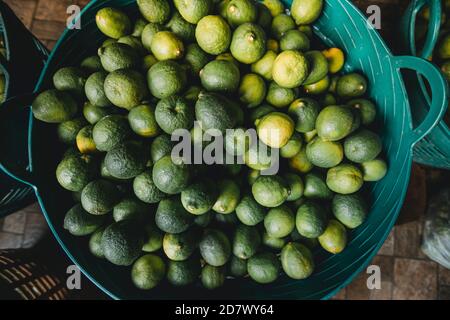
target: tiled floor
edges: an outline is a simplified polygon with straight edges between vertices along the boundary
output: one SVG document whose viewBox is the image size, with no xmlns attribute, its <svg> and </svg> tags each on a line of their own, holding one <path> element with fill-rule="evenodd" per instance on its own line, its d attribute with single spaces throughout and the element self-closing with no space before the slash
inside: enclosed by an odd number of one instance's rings
<svg viewBox="0 0 450 320">
<path fill-rule="evenodd" d="M 378 254 L 371 263 L 380 267 L 381 271 L 381 290 L 368 290 L 367 285 L 368 274 L 363 272 L 346 288 L 336 295 L 334 299 L 347 299 L 351 300 L 366 299 L 446 299 L 450 299 L 450 271 L 439 266 L 425 257 L 420 251 L 422 218 L 426 207 L 426 181 L 435 177 L 439 177 L 442 173 L 428 172 L 417 166 L 414 170 L 410 190 L 399 221 L 404 224 L 395 227 Z M 89 0 L 5 0 L 21 18 L 24 23 L 48 48 L 52 48 L 64 27 L 67 18 L 66 9 L 71 4 L 85 5 Z M 30 248 L 49 231 L 37 205 L 35 204 L 0 221 L 0 248 Z M 382 8 L 383 20 L 381 32 L 388 38 L 393 36 L 390 22 L 396 20 L 405 4 L 406 0 L 376 0 L 372 1 L 354 1 L 364 10 L 372 3 L 380 4 Z"/>
</svg>

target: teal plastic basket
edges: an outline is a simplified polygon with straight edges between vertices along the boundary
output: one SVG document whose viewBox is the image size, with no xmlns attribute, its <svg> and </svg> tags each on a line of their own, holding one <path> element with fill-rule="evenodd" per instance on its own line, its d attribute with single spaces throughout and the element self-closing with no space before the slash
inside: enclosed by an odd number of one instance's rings
<svg viewBox="0 0 450 320">
<path fill-rule="evenodd" d="M 401 21 L 400 29 L 401 33 L 401 54 L 410 54 L 426 58 L 431 57 L 434 49 L 439 37 L 442 13 L 440 0 L 413 0 Z M 429 166 L 446 169 L 450 169 L 450 131 L 448 126 L 443 119 L 426 137 L 417 144 L 414 150 L 414 161 Z M 413 103 L 411 107 L 413 111 L 413 123 L 416 124 L 422 121 L 430 109 L 431 99 L 425 81 L 421 75 L 415 74 L 408 75 L 407 88 L 414 96 Z M 430 9 L 430 17 L 426 39 L 422 49 L 416 48 L 416 34 L 415 30 L 417 14 L 427 5 Z"/>
<path fill-rule="evenodd" d="M 6 79 L 6 98 L 32 92 L 34 88 L 48 56 L 48 51 L 39 41 L 35 39 L 7 5 L 1 0 L 0 5 L 0 33 L 4 41 L 6 52 L 6 57 L 0 56 L 0 68 Z M 0 152 L 0 158 L 16 162 L 21 166 L 26 166 L 29 162 L 28 155 L 28 125 L 31 114 L 30 110 L 18 109 L 7 117 L 1 117 L 0 122 L 0 139 L 8 139 L 1 142 L 8 152 Z M 5 216 L 28 205 L 36 200 L 32 188 L 0 172 L 0 217 Z M 14 132 L 13 136 L 5 134 L 7 132 Z"/>
<path fill-rule="evenodd" d="M 71 197 L 58 186 L 54 174 L 60 155 L 54 126 L 31 120 L 29 141 L 31 154 L 31 172 L 12 167 L 10 163 L 3 162 L 1 167 L 11 175 L 35 188 L 38 199 L 51 230 L 67 254 L 96 285 L 113 298 L 118 299 L 328 299 L 351 282 L 354 277 L 366 267 L 384 242 L 395 222 L 403 202 L 409 181 L 412 159 L 412 147 L 435 126 L 442 116 L 448 99 L 445 79 L 435 67 L 423 59 L 407 56 L 393 56 L 377 32 L 367 23 L 365 18 L 351 2 L 346 0 L 329 0 L 325 2 L 323 14 L 313 26 L 316 34 L 328 45 L 342 48 L 347 53 L 346 72 L 358 71 L 367 75 L 370 85 L 368 94 L 378 105 L 378 117 L 386 158 L 390 167 L 386 177 L 378 183 L 368 185 L 365 190 L 371 198 L 372 206 L 367 221 L 359 228 L 350 232 L 348 246 L 342 254 L 331 255 L 320 249 L 315 252 L 316 271 L 309 279 L 297 281 L 284 276 L 271 285 L 259 285 L 247 279 L 227 281 L 224 287 L 213 292 L 205 290 L 198 284 L 184 288 L 174 288 L 165 284 L 151 291 L 141 291 L 133 287 L 129 268 L 118 267 L 94 257 L 89 253 L 87 239 L 75 238 L 63 229 L 64 214 L 73 204 Z M 37 85 L 36 92 L 52 87 L 52 75 L 59 67 L 78 64 L 83 57 L 93 54 L 104 38 L 95 26 L 95 13 L 102 7 L 111 6 L 121 8 L 131 16 L 138 16 L 135 0 L 92 1 L 81 13 L 81 30 L 66 30 L 56 45 Z M 429 113 L 420 125 L 413 129 L 408 98 L 401 74 L 401 69 L 412 69 L 423 74 L 430 83 L 433 91 L 433 100 Z M 25 103 L 27 96 L 20 101 L 10 100 L 11 107 L 20 102 Z M 289 6 L 291 1 L 284 1 Z"/>
</svg>

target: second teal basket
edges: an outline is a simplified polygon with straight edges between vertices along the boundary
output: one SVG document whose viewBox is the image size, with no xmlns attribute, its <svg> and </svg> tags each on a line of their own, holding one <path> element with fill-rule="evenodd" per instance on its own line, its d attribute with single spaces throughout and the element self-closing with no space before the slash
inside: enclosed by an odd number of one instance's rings
<svg viewBox="0 0 450 320">
<path fill-rule="evenodd" d="M 431 57 L 439 36 L 442 15 L 441 0 L 413 0 L 407 10 L 401 22 L 400 30 L 402 39 L 401 43 L 402 45 L 401 52 L 405 54 L 410 54 L 419 56 L 425 58 Z M 450 130 L 448 124 L 443 120 L 426 136 L 417 144 L 414 150 L 414 161 L 429 166 L 445 169 L 450 169 Z M 430 109 L 431 99 L 424 78 L 419 74 L 409 74 L 407 81 L 408 90 L 413 94 L 412 107 L 414 116 L 413 120 L 415 124 L 420 123 Z M 418 13 L 426 6 L 430 7 L 430 17 L 426 39 L 422 49 L 416 48 L 416 20 Z"/>
<path fill-rule="evenodd" d="M 347 284 L 368 265 L 385 240 L 393 226 L 403 203 L 409 180 L 412 161 L 412 148 L 441 120 L 447 101 L 447 90 L 445 79 L 435 67 L 423 59 L 407 56 L 393 56 L 376 31 L 367 23 L 366 19 L 349 0 L 326 0 L 321 18 L 313 25 L 315 34 L 329 46 L 335 46 L 343 49 L 347 56 L 345 72 L 357 71 L 367 75 L 370 89 L 368 95 L 378 106 L 378 120 L 389 168 L 387 176 L 380 182 L 368 185 L 365 190 L 371 199 L 372 206 L 367 221 L 360 227 L 350 232 L 348 247 L 341 254 L 331 255 L 320 249 L 315 252 L 316 272 L 307 280 L 296 281 L 284 276 L 271 285 L 261 286 L 247 279 L 227 281 L 224 287 L 211 293 L 197 284 L 184 288 L 174 288 L 168 285 L 162 285 L 152 291 L 140 291 L 132 285 L 129 268 L 121 268 L 96 258 L 89 253 L 87 240 L 74 237 L 63 229 L 64 214 L 73 204 L 70 196 L 59 187 L 54 175 L 59 158 L 58 142 L 52 126 L 35 120 L 31 122 L 29 140 L 31 155 L 31 172 L 19 169 L 3 161 L 0 167 L 11 175 L 35 188 L 42 209 L 53 233 L 67 254 L 98 287 L 115 299 L 326 299 L 331 297 Z M 52 76 L 59 67 L 77 65 L 83 57 L 94 54 L 105 38 L 98 30 L 95 23 L 95 14 L 100 8 L 110 6 L 120 8 L 134 18 L 139 14 L 134 0 L 92 1 L 81 13 L 81 30 L 66 30 L 56 45 L 42 74 L 36 92 L 52 87 Z M 422 74 L 432 84 L 433 98 L 429 112 L 417 128 L 412 126 L 409 101 L 401 75 L 402 69 L 411 69 Z M 286 4 L 290 7 L 291 1 L 285 0 Z"/>
</svg>

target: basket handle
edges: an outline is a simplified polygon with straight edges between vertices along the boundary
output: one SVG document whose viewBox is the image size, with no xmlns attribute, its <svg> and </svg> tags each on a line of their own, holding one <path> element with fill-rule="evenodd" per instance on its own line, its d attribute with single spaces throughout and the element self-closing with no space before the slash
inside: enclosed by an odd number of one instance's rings
<svg viewBox="0 0 450 320">
<path fill-rule="evenodd" d="M 442 119 L 448 107 L 448 85 L 444 76 L 437 67 L 436 67 L 431 63 L 421 58 L 410 56 L 398 56 L 393 58 L 394 65 L 399 69 L 409 69 L 414 71 L 423 76 L 430 86 L 431 90 L 431 99 L 428 112 L 422 122 L 414 129 L 411 123 L 411 131 L 408 138 L 409 138 L 412 145 L 413 145 L 419 141 L 429 133 Z"/>
<path fill-rule="evenodd" d="M 21 167 L 14 163 L 10 160 L 6 160 L 6 158 L 0 158 L 0 169 L 13 178 L 32 187 L 35 187 L 37 181 L 33 173 L 29 169 L 30 166 L 25 167 Z M 31 106 L 32 102 L 37 94 L 32 93 L 30 94 L 26 94 L 19 96 L 14 97 L 7 100 L 1 104 L 0 109 L 0 123 L 4 121 L 8 121 L 10 114 L 18 110 L 26 108 Z M 5 141 L 10 138 L 14 134 L 11 132 L 5 132 L 3 137 L 0 140 L 0 150 L 5 150 L 9 149 L 5 146 Z M 3 124 L 2 127 L 6 127 Z"/>
<path fill-rule="evenodd" d="M 428 60 L 431 57 L 439 37 L 439 32 L 441 24 L 442 15 L 441 0 L 414 0 L 410 5 L 406 11 L 404 23 L 409 25 L 406 26 L 407 34 L 406 33 L 408 43 L 406 44 L 412 55 L 421 57 Z M 430 9 L 430 14 L 428 28 L 424 45 L 422 49 L 418 50 L 416 42 L 416 24 L 417 16 L 421 9 L 427 5 Z"/>
</svg>

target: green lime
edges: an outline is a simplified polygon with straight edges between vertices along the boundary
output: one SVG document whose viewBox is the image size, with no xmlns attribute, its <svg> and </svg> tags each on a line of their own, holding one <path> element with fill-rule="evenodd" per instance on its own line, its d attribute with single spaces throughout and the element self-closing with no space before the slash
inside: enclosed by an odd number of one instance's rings
<svg viewBox="0 0 450 320">
<path fill-rule="evenodd" d="M 234 102 L 225 97 L 215 93 L 211 93 L 201 92 L 195 106 L 196 119 L 201 123 L 202 129 L 206 131 L 211 129 L 214 130 L 219 130 L 223 135 L 227 129 L 233 128 L 236 124 L 236 110 L 233 109 Z"/>
<path fill-rule="evenodd" d="M 346 138 L 344 143 L 345 155 L 351 162 L 361 163 L 373 160 L 379 155 L 382 150 L 382 144 L 381 140 L 379 136 L 373 132 L 366 129 L 362 129 L 352 134 Z"/>
<path fill-rule="evenodd" d="M 196 38 L 197 42 L 202 49 L 206 52 L 213 55 L 218 55 L 227 51 L 230 45 L 232 35 L 230 27 L 227 23 L 223 18 L 219 16 L 210 15 L 202 18 L 198 23 L 196 29 Z"/>
<path fill-rule="evenodd" d="M 288 143 L 280 149 L 280 153 L 281 157 L 289 159 L 294 157 L 299 153 L 301 149 L 303 144 L 303 140 L 300 134 L 296 133 L 294 133 Z"/>
<path fill-rule="evenodd" d="M 138 18 L 135 22 L 133 28 L 132 34 L 131 35 L 135 37 L 140 38 L 143 30 L 148 23 L 145 19 L 141 18 Z"/>
<path fill-rule="evenodd" d="M 250 226 L 255 226 L 264 220 L 266 213 L 265 209 L 261 205 L 257 203 L 251 195 L 245 195 L 241 200 L 235 210 L 238 218 L 243 224 Z"/>
<path fill-rule="evenodd" d="M 171 96 L 180 92 L 185 88 L 187 81 L 187 76 L 185 70 L 175 61 L 168 60 L 166 61 L 161 61 L 152 66 L 149 70 L 147 74 L 147 82 L 152 95 L 160 99 L 162 99 Z"/>
<path fill-rule="evenodd" d="M 326 75 L 322 80 L 319 80 L 319 81 L 308 85 L 304 85 L 304 90 L 307 94 L 312 95 L 319 95 L 323 94 L 328 91 L 330 84 L 330 78 Z"/>
<path fill-rule="evenodd" d="M 78 107 L 76 102 L 69 93 L 52 89 L 43 92 L 38 95 L 32 104 L 32 111 L 35 118 L 41 121 L 49 123 L 60 123 L 69 120 L 73 118 L 77 112 Z"/>
<path fill-rule="evenodd" d="M 237 206 L 239 202 L 240 198 L 240 190 L 238 185 L 234 181 L 229 179 L 225 179 L 218 182 L 218 188 L 219 194 L 216 200 L 212 209 L 216 212 L 222 214 L 228 214 L 233 213 Z"/>
<path fill-rule="evenodd" d="M 289 207 L 284 205 L 278 207 L 270 209 L 265 218 L 264 219 L 264 223 L 265 229 L 268 235 L 275 238 L 283 238 L 287 236 L 294 230 L 295 226 L 295 217 L 293 213 Z"/>
<path fill-rule="evenodd" d="M 201 49 L 199 45 L 195 43 L 192 43 L 194 44 L 190 44 L 186 49 L 186 52 L 184 60 L 190 67 L 190 70 L 193 76 L 199 76 L 200 71 L 211 61 L 211 56 Z"/>
<path fill-rule="evenodd" d="M 155 164 L 153 168 L 153 180 L 158 189 L 168 194 L 176 194 L 180 193 L 188 186 L 191 174 L 188 165 L 184 164 L 181 159 L 174 159 L 169 155 L 167 155 L 158 160 Z"/>
<path fill-rule="evenodd" d="M 257 124 L 257 130 L 259 139 L 264 143 L 270 147 L 275 148 L 281 148 L 285 146 L 288 142 L 292 136 L 294 132 L 294 123 L 292 119 L 287 115 L 283 113 L 277 112 L 273 112 L 263 117 Z"/>
<path fill-rule="evenodd" d="M 224 267 L 216 267 L 209 265 L 205 265 L 202 270 L 201 275 L 201 281 L 203 286 L 207 289 L 211 290 L 216 289 L 224 285 L 226 273 L 226 268 Z"/>
<path fill-rule="evenodd" d="M 373 123 L 376 117 L 377 112 L 375 104 L 369 100 L 365 99 L 356 99 L 348 102 L 347 105 L 348 105 L 360 111 L 362 123 L 365 125 L 369 125 Z"/>
<path fill-rule="evenodd" d="M 272 159 L 272 152 L 273 154 L 272 148 L 264 145 L 265 144 L 251 143 L 249 150 L 245 153 L 244 158 L 245 164 L 252 169 L 259 170 L 266 170 L 272 167 L 274 159 Z"/>
<path fill-rule="evenodd" d="M 178 196 L 173 197 L 161 200 L 158 205 L 155 216 L 155 221 L 157 226 L 161 231 L 172 234 L 178 234 L 186 231 L 190 227 L 193 222 L 193 216 L 184 209 Z"/>
<path fill-rule="evenodd" d="M 285 8 L 281 0 L 262 0 L 263 5 L 265 5 L 269 10 L 272 16 L 275 17 L 279 15 L 285 11 Z"/>
<path fill-rule="evenodd" d="M 71 93 L 74 97 L 80 97 L 84 95 L 84 87 L 86 82 L 87 76 L 86 72 L 82 69 L 77 67 L 66 67 L 60 69 L 54 74 L 53 79 L 53 83 L 56 89 L 60 91 L 67 91 Z M 4 84 L 2 92 L 4 93 Z"/>
<path fill-rule="evenodd" d="M 316 203 L 311 201 L 307 201 L 298 208 L 296 216 L 296 227 L 301 236 L 305 237 L 309 239 L 313 239 L 317 238 L 324 233 L 327 225 L 327 215 L 325 209 L 320 205 Z"/>
<path fill-rule="evenodd" d="M 167 21 L 170 17 L 170 13 L 171 11 L 169 2 L 166 0 L 137 0 L 137 4 L 142 15 L 145 19 L 152 23 L 163 23 Z"/>
<path fill-rule="evenodd" d="M 292 17 L 286 14 L 283 13 L 273 17 L 271 28 L 271 33 L 274 38 L 278 40 L 280 40 L 287 31 L 295 29 L 296 27 L 295 23 Z"/>
<path fill-rule="evenodd" d="M 65 144 L 72 145 L 76 143 L 76 137 L 79 131 L 84 128 L 87 124 L 86 120 L 83 118 L 78 118 L 66 121 L 59 124 L 57 129 L 57 133 L 59 140 L 60 141 Z"/>
<path fill-rule="evenodd" d="M 218 197 L 218 191 L 215 184 L 211 180 L 207 179 L 202 180 L 192 184 L 182 191 L 181 196 L 181 201 L 185 209 L 192 214 L 197 215 L 202 215 L 206 213 L 212 209 Z"/>
<path fill-rule="evenodd" d="M 227 132 L 225 139 L 225 149 L 228 154 L 232 155 L 241 156 L 245 154 L 248 150 L 251 143 L 251 136 L 245 129 L 241 128 L 237 128 Z"/>
<path fill-rule="evenodd" d="M 153 163 L 155 163 L 164 156 L 171 155 L 172 150 L 176 143 L 171 141 L 171 136 L 166 134 L 162 134 L 154 139 L 151 145 L 151 149 L 150 150 L 151 156 Z"/>
<path fill-rule="evenodd" d="M 245 104 L 249 108 L 253 108 L 258 106 L 264 101 L 266 97 L 267 89 L 266 84 L 263 78 L 257 74 L 249 73 L 244 76 L 241 81 L 239 88 L 240 101 Z"/>
<path fill-rule="evenodd" d="M 261 174 L 261 172 L 259 170 L 251 169 L 248 172 L 247 179 L 249 186 L 252 186 L 257 179 Z"/>
<path fill-rule="evenodd" d="M 231 0 L 228 4 L 226 10 L 226 14 L 227 20 L 231 27 L 235 28 L 242 24 L 247 23 L 251 23 L 256 22 L 258 16 L 258 12 L 256 3 L 252 0 Z"/>
<path fill-rule="evenodd" d="M 162 248 L 163 236 L 164 236 L 162 232 L 152 223 L 145 226 L 145 231 L 146 235 L 144 244 L 141 251 L 149 253 L 155 252 L 161 249 Z"/>
<path fill-rule="evenodd" d="M 352 112 L 352 110 L 345 106 L 328 106 L 321 111 L 318 116 L 316 122 L 316 127 L 318 134 L 323 140 L 330 141 L 336 141 L 340 140 L 344 138 L 350 134 L 352 130 L 354 121 L 354 115 Z"/>
<path fill-rule="evenodd" d="M 106 107 L 111 106 L 111 102 L 106 96 L 104 88 L 104 83 L 108 73 L 103 71 L 92 73 L 87 80 L 84 88 L 86 96 L 90 102 L 93 106 L 102 107 Z"/>
<path fill-rule="evenodd" d="M 261 205 L 265 207 L 272 208 L 277 207 L 281 205 L 286 201 L 289 196 L 289 186 L 285 180 L 278 176 L 265 176 L 261 175 L 255 182 L 252 186 L 252 193 L 255 200 Z"/>
<path fill-rule="evenodd" d="M 166 271 L 166 267 L 164 261 L 158 256 L 151 254 L 147 254 L 138 259 L 133 265 L 131 273 L 132 279 L 136 287 L 143 290 L 148 290 L 152 289 L 158 285 L 163 279 Z"/>
<path fill-rule="evenodd" d="M 159 126 L 165 133 L 170 134 L 174 133 L 176 130 L 183 129 L 190 130 L 194 123 L 194 108 L 185 98 L 174 95 L 173 96 L 160 100 L 157 105 L 155 112 L 155 119 Z"/>
<path fill-rule="evenodd" d="M 184 54 L 184 47 L 183 43 L 173 32 L 165 31 L 160 31 L 153 36 L 151 44 L 151 51 L 154 55 L 159 61 L 168 60 L 174 60 L 182 58 Z"/>
<path fill-rule="evenodd" d="M 308 132 L 307 132 L 303 134 L 304 139 L 306 143 L 308 143 L 312 141 L 317 135 L 317 130 L 313 130 Z"/>
<path fill-rule="evenodd" d="M 328 187 L 324 177 L 320 173 L 311 172 L 306 175 L 304 179 L 305 183 L 304 196 L 309 199 L 328 200 L 332 198 L 333 194 Z"/>
<path fill-rule="evenodd" d="M 348 164 L 342 164 L 330 169 L 327 174 L 327 184 L 330 189 L 335 192 L 341 194 L 351 194 L 356 192 L 360 190 L 363 184 L 363 174 L 359 168 L 354 165 Z"/>
<path fill-rule="evenodd" d="M 209 0 L 174 0 L 175 7 L 183 17 L 185 20 L 192 24 L 197 24 L 202 18 L 206 16 L 212 11 L 213 3 L 215 1 Z"/>
<path fill-rule="evenodd" d="M 225 265 L 229 260 L 231 256 L 232 250 L 230 242 L 226 234 L 221 231 L 213 229 L 206 229 L 204 234 L 199 244 L 200 254 L 207 264 L 212 266 L 219 267 Z"/>
<path fill-rule="evenodd" d="M 358 194 L 346 195 L 338 195 L 340 194 L 334 196 L 332 203 L 332 209 L 333 213 L 337 220 L 338 220 L 349 229 L 354 229 L 360 226 L 365 220 L 368 213 L 368 209 L 367 205 L 362 196 Z"/>
<path fill-rule="evenodd" d="M 175 12 L 172 16 L 168 23 L 167 22 L 166 27 L 172 32 L 180 39 L 183 41 L 188 42 L 194 42 L 195 38 L 195 25 L 188 22 L 183 18 L 179 12 Z"/>
<path fill-rule="evenodd" d="M 242 24 L 234 31 L 230 47 L 231 52 L 234 58 L 235 58 L 240 62 L 246 64 L 252 64 L 261 59 L 264 54 L 266 50 L 266 36 L 264 30 L 258 25 L 251 23 Z"/>
<path fill-rule="evenodd" d="M 102 66 L 106 71 L 111 72 L 122 69 L 133 68 L 138 66 L 140 61 L 139 56 L 136 50 L 128 45 L 126 44 L 116 42 L 105 47 L 98 48 L 98 54 L 101 60 Z"/>
<path fill-rule="evenodd" d="M 313 23 L 320 15 L 322 11 L 323 5 L 323 0 L 294 0 L 291 7 L 291 13 L 295 20 L 298 25 L 302 25 L 309 24 Z"/>
<path fill-rule="evenodd" d="M 278 251 L 282 249 L 286 244 L 287 240 L 287 238 L 278 238 L 272 237 L 267 234 L 267 232 L 263 232 L 262 239 L 262 243 L 267 247 L 274 250 Z"/>
<path fill-rule="evenodd" d="M 184 261 L 190 258 L 190 257 L 194 252 L 197 248 L 198 242 L 198 238 L 196 232 L 191 229 L 187 231 L 179 234 L 172 234 L 166 233 L 163 239 L 163 250 L 165 254 L 170 260 L 175 261 Z"/>
<path fill-rule="evenodd" d="M 131 137 L 132 133 L 128 122 L 126 117 L 121 115 L 110 115 L 103 118 L 95 124 L 92 135 L 96 146 L 99 151 L 107 152 L 115 148 L 120 145 Z"/>
<path fill-rule="evenodd" d="M 167 278 L 170 284 L 177 287 L 189 285 L 197 280 L 200 274 L 201 268 L 200 263 L 196 258 L 192 258 L 185 261 L 169 261 L 167 272 Z"/>
<path fill-rule="evenodd" d="M 292 173 L 285 173 L 284 178 L 288 184 L 290 192 L 287 201 L 291 201 L 290 202 L 299 200 L 303 195 L 304 191 L 304 185 L 302 180 L 300 176 L 296 174 Z"/>
<path fill-rule="evenodd" d="M 313 273 L 314 269 L 314 265 L 313 256 L 310 250 L 305 246 L 299 243 L 288 243 L 283 249 L 281 253 L 281 259 L 282 267 L 284 271 L 289 277 L 297 280 L 306 279 Z"/>
<path fill-rule="evenodd" d="M 295 172 L 302 173 L 306 173 L 310 172 L 313 168 L 313 164 L 309 161 L 306 155 L 306 147 L 302 147 L 302 148 L 299 153 L 293 157 L 289 159 L 289 165 Z"/>
<path fill-rule="evenodd" d="M 272 105 L 278 108 L 283 108 L 288 106 L 297 98 L 297 93 L 295 89 L 291 89 L 280 86 L 275 82 L 271 82 L 269 86 L 266 98 L 267 102 Z"/>
<path fill-rule="evenodd" d="M 306 58 L 301 52 L 297 51 L 288 50 L 283 52 L 279 54 L 274 63 L 273 68 L 273 78 L 276 83 L 282 87 L 289 88 L 294 88 L 299 86 L 307 79 L 309 72 L 308 60 Z"/>
<path fill-rule="evenodd" d="M 363 177 L 364 181 L 375 182 L 380 180 L 384 178 L 387 173 L 387 165 L 385 161 L 381 159 L 375 159 L 373 160 L 364 162 L 361 164 L 363 173 Z"/>
<path fill-rule="evenodd" d="M 99 10 L 96 15 L 95 20 L 98 27 L 102 33 L 111 38 L 118 39 L 123 36 L 130 34 L 132 30 L 131 22 L 127 15 L 121 11 L 115 8 L 107 7 Z"/>
<path fill-rule="evenodd" d="M 304 33 L 296 29 L 292 29 L 284 33 L 280 40 L 280 47 L 282 51 L 291 50 L 295 50 L 304 52 L 310 49 L 310 41 L 307 35 Z"/>
<path fill-rule="evenodd" d="M 149 158 L 145 152 L 142 143 L 134 141 L 128 141 L 110 150 L 105 157 L 105 165 L 108 172 L 115 178 L 125 180 L 134 178 L 144 171 L 149 160 Z"/>
<path fill-rule="evenodd" d="M 200 77 L 202 85 L 205 89 L 209 91 L 220 92 L 233 92 L 237 90 L 239 85 L 240 77 L 240 72 L 238 67 L 232 62 L 224 60 L 213 60 L 207 64 L 200 72 Z"/>
<path fill-rule="evenodd" d="M 148 104 L 144 104 L 136 107 L 131 110 L 128 115 L 128 120 L 131 128 L 134 132 L 140 136 L 147 138 L 156 136 L 160 133 L 160 129 L 155 118 L 155 108 Z"/>
<path fill-rule="evenodd" d="M 158 33 L 159 32 L 164 31 L 164 27 L 162 25 L 153 23 L 148 23 L 143 30 L 141 36 L 141 41 L 145 49 L 146 49 L 151 52 L 151 45 L 154 35 Z"/>
<path fill-rule="evenodd" d="M 81 61 L 80 66 L 90 74 L 95 72 L 102 71 L 103 71 L 103 68 L 101 64 L 100 57 L 99 58 L 98 55 L 93 56 L 89 56 Z"/>
<path fill-rule="evenodd" d="M 266 252 L 268 253 L 259 253 L 249 259 L 247 266 L 248 273 L 252 279 L 258 283 L 262 284 L 266 284 L 274 282 L 278 278 L 280 269 L 280 262 L 278 258 L 275 254 Z"/>
<path fill-rule="evenodd" d="M 288 113 L 294 120 L 296 124 L 295 129 L 297 132 L 306 133 L 311 131 L 315 129 L 316 124 L 316 120 L 318 116 L 320 111 L 320 107 L 317 101 L 309 98 L 302 98 L 294 101 L 289 107 Z"/>
<path fill-rule="evenodd" d="M 326 77 L 328 73 L 328 62 L 325 56 L 319 51 L 310 51 L 304 54 L 307 59 L 309 64 L 309 70 L 310 72 L 307 78 L 304 82 L 304 85 L 308 85 L 316 83 Z"/>
<path fill-rule="evenodd" d="M 68 211 L 65 215 L 63 225 L 65 230 L 66 230 L 71 234 L 75 236 L 85 236 L 93 233 L 101 227 L 104 222 L 104 216 L 99 216 L 93 215 L 85 211 L 80 204 L 77 204 Z"/>
<path fill-rule="evenodd" d="M 144 77 L 139 72 L 129 69 L 122 69 L 110 73 L 105 80 L 104 88 L 106 96 L 115 106 L 129 110 L 141 103 L 144 98 L 148 96 L 148 91 Z"/>
<path fill-rule="evenodd" d="M 313 36 L 313 31 L 311 26 L 309 25 L 299 25 L 297 29 L 305 34 L 311 39 Z"/>
<path fill-rule="evenodd" d="M 84 209 L 88 212 L 93 215 L 104 215 L 110 212 L 119 201 L 119 192 L 115 184 L 111 182 L 106 180 L 101 179 L 99 180 L 95 180 L 89 183 L 83 188 L 81 198 L 81 203 Z"/>
<path fill-rule="evenodd" d="M 277 55 L 274 51 L 268 50 L 262 58 L 256 62 L 252 64 L 251 69 L 251 71 L 262 76 L 262 77 L 268 81 L 272 81 L 272 71 L 274 62 L 277 56 Z"/>
<path fill-rule="evenodd" d="M 338 81 L 336 90 L 338 95 L 343 98 L 354 98 L 359 97 L 365 94 L 367 90 L 367 85 L 368 87 L 367 81 L 363 76 L 357 73 L 352 73 L 345 75 L 341 76 Z"/>
<path fill-rule="evenodd" d="M 260 2 L 257 2 L 256 5 L 258 13 L 257 24 L 261 26 L 265 31 L 269 31 L 271 26 L 272 20 L 273 19 L 270 10 Z"/>
<path fill-rule="evenodd" d="M 82 191 L 85 186 L 91 181 L 95 179 L 98 174 L 98 164 L 94 157 L 90 155 L 84 155 L 80 154 L 65 157 L 58 165 L 56 171 L 56 177 L 59 184 L 65 189 L 70 191 L 77 192 Z"/>
<path fill-rule="evenodd" d="M 90 251 L 95 257 L 103 259 L 104 257 L 103 249 L 101 245 L 101 241 L 105 227 L 101 227 L 101 228 L 95 231 L 91 236 L 89 240 L 89 249 Z"/>
<path fill-rule="evenodd" d="M 336 141 L 326 141 L 319 137 L 317 137 L 309 143 L 306 148 L 306 153 L 309 160 L 312 164 L 318 167 L 323 168 L 331 168 L 336 166 L 341 163 L 344 158 L 344 149 L 341 143 Z"/>
<path fill-rule="evenodd" d="M 157 203 L 166 197 L 166 194 L 159 190 L 156 186 L 153 181 L 152 174 L 152 169 L 145 171 L 139 175 L 134 178 L 133 183 L 133 189 L 135 194 L 137 198 L 146 203 L 152 204 Z"/>
<path fill-rule="evenodd" d="M 115 222 L 117 222 L 128 219 L 133 219 L 137 220 L 142 221 L 146 218 L 148 214 L 151 209 L 151 207 L 132 196 L 123 198 L 118 204 L 116 204 L 113 210 L 113 217 Z"/>
<path fill-rule="evenodd" d="M 339 222 L 335 220 L 330 220 L 327 227 L 322 235 L 318 238 L 321 245 L 325 250 L 333 254 L 337 254 L 341 252 L 345 249 L 347 242 L 347 236 L 345 227 Z"/>
<path fill-rule="evenodd" d="M 247 260 L 256 254 L 261 244 L 261 237 L 259 233 L 257 228 L 240 224 L 237 227 L 234 233 L 232 241 L 232 251 L 235 256 L 241 259 Z"/>
<path fill-rule="evenodd" d="M 128 45 L 134 49 L 140 56 L 144 56 L 146 53 L 146 51 L 140 39 L 140 38 L 135 37 L 130 35 L 119 38 L 117 41 L 117 43 L 122 43 Z"/>
<path fill-rule="evenodd" d="M 229 266 L 230 271 L 229 269 L 230 274 L 234 277 L 243 277 L 248 274 L 247 273 L 247 260 L 241 259 L 235 256 L 234 255 L 231 259 Z"/>
</svg>

